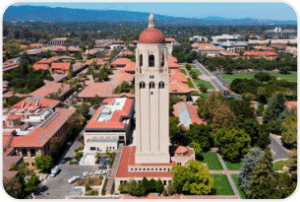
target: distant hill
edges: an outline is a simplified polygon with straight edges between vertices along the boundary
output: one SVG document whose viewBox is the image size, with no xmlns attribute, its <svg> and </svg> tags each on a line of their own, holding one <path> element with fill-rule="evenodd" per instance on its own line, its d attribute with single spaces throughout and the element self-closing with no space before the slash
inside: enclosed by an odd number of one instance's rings
<svg viewBox="0 0 300 202">
<path fill-rule="evenodd" d="M 120 21 L 137 22 L 143 22 L 148 19 L 149 13 L 141 12 L 124 11 L 110 10 L 91 10 L 79 9 L 59 8 L 61 7 L 54 8 L 42 6 L 9 6 L 5 12 L 3 18 L 4 21 L 30 21 L 28 20 L 37 21 L 64 22 L 81 21 L 112 21 L 116 22 Z M 156 22 L 161 25 L 165 24 L 172 25 L 297 25 L 297 21 L 275 21 L 271 20 L 245 19 L 228 19 L 215 16 L 211 17 L 207 17 L 202 19 L 190 18 L 181 18 L 162 15 L 158 15 L 154 13 L 156 19 L 160 20 Z"/>
</svg>

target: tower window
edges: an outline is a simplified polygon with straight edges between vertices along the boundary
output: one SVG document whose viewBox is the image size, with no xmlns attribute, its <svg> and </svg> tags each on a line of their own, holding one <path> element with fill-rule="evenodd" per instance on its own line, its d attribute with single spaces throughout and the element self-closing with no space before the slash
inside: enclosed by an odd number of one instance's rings
<svg viewBox="0 0 300 202">
<path fill-rule="evenodd" d="M 150 55 L 149 58 L 149 67 L 154 67 L 154 61 L 155 63 L 154 55 Z"/>
<path fill-rule="evenodd" d="M 161 57 L 161 65 L 163 68 L 164 64 L 164 54 L 162 54 Z"/>
<path fill-rule="evenodd" d="M 164 87 L 164 82 L 159 82 L 159 89 L 163 89 Z"/>
<path fill-rule="evenodd" d="M 144 55 L 140 54 L 139 59 L 139 66 L 142 66 L 143 64 L 143 56 Z"/>
<path fill-rule="evenodd" d="M 145 87 L 145 83 L 144 82 L 140 82 L 140 89 L 144 89 Z"/>
<path fill-rule="evenodd" d="M 151 89 L 155 88 L 155 83 L 154 82 L 150 82 L 149 85 L 150 90 Z"/>
</svg>

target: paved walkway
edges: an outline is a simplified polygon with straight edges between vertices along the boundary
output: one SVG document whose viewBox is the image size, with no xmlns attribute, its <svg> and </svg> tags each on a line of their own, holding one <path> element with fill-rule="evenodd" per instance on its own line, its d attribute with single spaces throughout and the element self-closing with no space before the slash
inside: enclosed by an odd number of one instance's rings
<svg viewBox="0 0 300 202">
<path fill-rule="evenodd" d="M 235 174 L 239 174 L 241 172 L 238 170 L 226 170 L 228 171 L 224 170 L 210 170 L 208 171 L 212 174 L 226 174 L 227 176 L 227 174 L 231 175 Z"/>
<path fill-rule="evenodd" d="M 234 182 L 233 181 L 232 176 L 231 178 L 231 174 L 229 174 L 228 170 L 226 165 L 223 159 L 219 153 L 217 153 L 217 155 L 219 159 L 219 160 L 221 163 L 223 167 L 225 172 L 227 171 L 228 173 L 226 173 L 226 175 L 233 190 L 235 195 L 239 196 L 241 199 L 241 197 Z"/>
<path fill-rule="evenodd" d="M 274 162 L 281 160 L 290 160 L 290 156 L 289 153 L 290 151 L 283 147 L 282 144 L 281 139 L 280 141 L 280 136 L 274 134 L 270 134 L 271 144 L 269 145 L 271 149 L 273 159 L 273 163 Z"/>
</svg>

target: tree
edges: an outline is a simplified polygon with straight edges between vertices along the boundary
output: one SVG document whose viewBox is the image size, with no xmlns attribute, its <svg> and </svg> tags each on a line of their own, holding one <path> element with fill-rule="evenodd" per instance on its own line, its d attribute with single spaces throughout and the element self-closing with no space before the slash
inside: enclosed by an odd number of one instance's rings
<svg viewBox="0 0 300 202">
<path fill-rule="evenodd" d="M 38 156 L 34 159 L 35 163 L 35 167 L 41 170 L 41 172 L 45 172 L 49 173 L 51 169 L 53 166 L 53 161 L 51 157 L 47 155 L 48 156 L 42 157 L 44 156 L 40 155 Z"/>
<path fill-rule="evenodd" d="M 173 183 L 169 183 L 167 187 L 167 191 L 169 195 L 173 195 L 175 193 L 175 189 L 173 185 Z"/>
<path fill-rule="evenodd" d="M 292 180 L 296 182 L 297 182 L 297 149 L 293 149 L 290 155 L 291 159 L 289 163 L 289 170 L 291 174 Z"/>
<path fill-rule="evenodd" d="M 249 198 L 254 199 L 268 199 L 273 198 L 276 191 L 275 173 L 273 167 L 272 159 L 272 155 L 269 147 L 267 147 L 264 151 L 264 153 L 252 171 L 253 177 L 250 181 L 249 184 L 249 189 L 246 193 Z"/>
<path fill-rule="evenodd" d="M 251 139 L 249 135 L 243 130 L 239 130 L 223 128 L 221 129 L 220 129 L 216 132 L 215 143 L 219 150 L 222 155 L 223 158 L 231 162 L 239 162 L 244 155 L 248 153 L 249 149 L 251 148 L 250 145 Z"/>
<path fill-rule="evenodd" d="M 30 177 L 31 178 L 28 178 L 24 184 L 24 193 L 27 198 L 28 196 L 29 195 L 37 188 L 39 183 L 39 179 L 37 175 L 36 176 L 35 172 L 31 172 Z"/>
<path fill-rule="evenodd" d="M 191 72 L 190 70 L 190 74 L 193 79 L 196 79 L 198 76 L 196 72 L 192 70 Z"/>
<path fill-rule="evenodd" d="M 162 194 L 163 190 L 164 190 L 164 186 L 161 180 L 159 178 L 156 182 L 156 192 L 159 192 L 157 193 Z"/>
<path fill-rule="evenodd" d="M 186 167 L 181 165 L 177 165 L 172 168 L 171 172 L 173 175 L 173 185 L 177 193 L 202 195 L 206 195 L 210 193 L 211 193 L 213 186 L 214 179 L 210 175 L 208 168 L 198 161 L 193 161 L 191 160 L 187 162 Z"/>
<path fill-rule="evenodd" d="M 20 199 L 22 195 L 22 185 L 19 180 L 15 177 L 13 177 L 7 178 L 5 175 L 3 178 L 3 186 L 5 190 L 11 197 L 15 198 Z"/>
<path fill-rule="evenodd" d="M 187 63 L 186 65 L 185 63 L 185 66 L 187 70 L 191 70 L 191 65 Z"/>
<path fill-rule="evenodd" d="M 146 190 L 145 189 L 142 185 L 141 183 L 138 183 L 134 189 L 132 193 L 132 195 L 140 197 L 140 196 L 144 196 L 146 194 Z"/>
<path fill-rule="evenodd" d="M 102 103 L 102 99 L 96 94 L 95 96 L 91 98 L 91 102 L 90 100 L 91 105 L 98 105 Z"/>
<path fill-rule="evenodd" d="M 143 177 L 142 182 L 141 180 L 142 185 L 145 189 L 146 193 L 149 193 L 149 186 L 148 188 L 149 184 L 149 180 L 145 177 Z"/>
<path fill-rule="evenodd" d="M 105 71 L 102 75 L 103 80 L 108 81 L 109 79 L 107 71 L 106 73 Z"/>
<path fill-rule="evenodd" d="M 89 112 L 89 108 L 90 108 L 88 104 L 85 102 L 83 102 L 80 106 L 76 107 L 76 111 L 82 115 L 84 116 L 88 114 Z"/>
<path fill-rule="evenodd" d="M 199 143 L 197 143 L 193 141 L 193 142 L 190 143 L 189 146 L 194 149 L 195 155 L 196 155 L 196 159 L 202 159 L 203 158 L 202 154 L 202 150 Z"/>
<path fill-rule="evenodd" d="M 10 164 L 10 170 L 12 171 L 16 171 L 17 169 L 17 164 L 13 162 L 13 163 Z"/>
<path fill-rule="evenodd" d="M 263 120 L 267 123 L 273 120 L 274 120 L 278 119 L 279 115 L 286 109 L 284 97 L 282 93 L 279 93 L 271 97 L 267 107 L 265 110 L 263 117 Z"/>
<path fill-rule="evenodd" d="M 178 126 L 179 120 L 179 118 L 177 117 L 169 117 L 169 133 L 170 139 L 172 143 L 172 144 L 187 145 L 189 144 L 190 140 L 189 136 L 187 134 L 186 136 L 185 130 L 182 126 Z"/>
<path fill-rule="evenodd" d="M 266 148 L 271 142 L 269 135 L 270 133 L 270 128 L 268 124 L 261 124 L 259 128 L 258 139 L 255 145 L 258 146 L 263 149 L 267 149 Z"/>
<path fill-rule="evenodd" d="M 285 145 L 290 148 L 297 148 L 297 114 L 295 114 L 288 117 L 282 122 L 281 127 L 281 134 L 282 140 L 284 144 Z"/>
<path fill-rule="evenodd" d="M 249 153 L 245 155 L 242 159 L 242 164 L 238 178 L 241 189 L 246 193 L 248 190 L 249 189 L 248 184 L 252 179 L 253 178 L 252 171 L 260 159 L 263 153 L 263 151 L 262 149 L 258 147 L 255 147 L 251 149 Z"/>
<path fill-rule="evenodd" d="M 200 87 L 200 91 L 204 93 L 207 92 L 208 89 L 205 85 L 201 84 Z"/>
<path fill-rule="evenodd" d="M 151 192 L 156 192 L 156 183 L 155 179 L 150 179 L 148 185 L 148 190 L 149 194 Z"/>
<path fill-rule="evenodd" d="M 254 78 L 262 82 L 266 82 L 270 80 L 271 78 L 271 77 L 268 73 L 262 72 L 260 72 L 256 74 L 255 73 Z"/>
<path fill-rule="evenodd" d="M 186 131 L 187 136 L 196 143 L 200 144 L 200 147 L 205 151 L 207 151 L 213 146 L 214 142 L 213 137 L 211 133 L 212 131 L 212 127 L 208 125 L 202 124 L 193 123 L 192 125 L 191 123 L 189 130 Z"/>
<path fill-rule="evenodd" d="M 222 103 L 221 103 L 215 108 L 211 111 L 212 117 L 213 117 L 212 120 L 211 124 L 213 131 L 216 131 L 221 128 L 230 127 L 231 124 L 235 117 L 235 116 L 231 110 L 230 109 L 226 102 Z"/>
</svg>

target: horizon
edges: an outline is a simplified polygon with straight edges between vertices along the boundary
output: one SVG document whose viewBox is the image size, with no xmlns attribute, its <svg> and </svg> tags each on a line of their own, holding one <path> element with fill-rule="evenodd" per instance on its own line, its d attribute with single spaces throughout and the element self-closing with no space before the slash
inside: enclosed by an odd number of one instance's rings
<svg viewBox="0 0 300 202">
<path fill-rule="evenodd" d="M 171 17 L 194 18 L 199 19 L 215 17 L 229 19 L 243 19 L 248 18 L 252 19 L 265 20 L 290 21 L 297 21 L 297 16 L 293 8 L 284 3 L 210 3 L 29 3 L 23 2 L 10 5 L 13 6 L 42 6 L 54 8 L 83 9 L 81 10 L 100 10 L 121 11 L 134 12 L 149 13 L 153 12 L 154 15 L 162 15 Z M 194 5 L 196 4 L 200 7 Z"/>
</svg>

